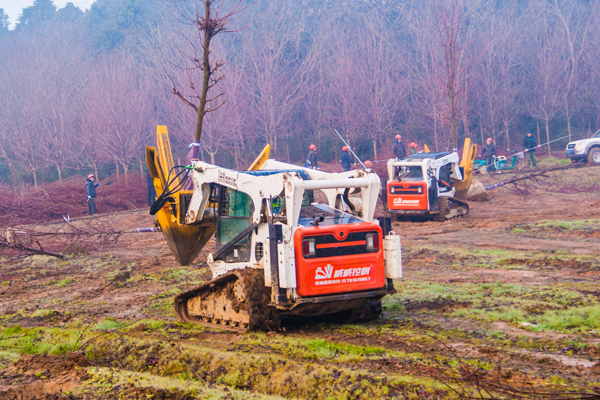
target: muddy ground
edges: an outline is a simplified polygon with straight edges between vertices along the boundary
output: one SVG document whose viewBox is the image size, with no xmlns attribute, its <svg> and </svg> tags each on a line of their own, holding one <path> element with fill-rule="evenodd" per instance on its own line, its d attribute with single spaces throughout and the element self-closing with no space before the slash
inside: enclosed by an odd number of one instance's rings
<svg viewBox="0 0 600 400">
<path fill-rule="evenodd" d="M 14 260 L 3 258 L 0 270 L 0 399 L 44 398 L 97 399 L 129 398 L 180 399 L 203 398 L 373 398 L 447 399 L 452 398 L 600 398 L 600 167 L 557 173 L 537 181 L 493 190 L 489 202 L 472 203 L 468 218 L 441 223 L 395 221 L 392 228 L 402 237 L 404 277 L 395 283 L 399 293 L 385 298 L 383 317 L 373 322 L 357 324 L 332 324 L 308 319 L 287 321 L 280 332 L 237 334 L 175 323 L 171 298 L 180 291 L 212 277 L 204 261 L 214 245 L 206 247 L 193 266 L 181 267 L 174 261 L 160 233 L 124 233 L 116 243 L 89 242 L 75 250 L 88 252 L 61 259 L 40 255 Z M 82 229 L 125 231 L 154 224 L 146 210 L 134 210 L 73 221 Z M 486 183 L 497 182 L 510 176 L 499 174 L 480 178 Z"/>
</svg>

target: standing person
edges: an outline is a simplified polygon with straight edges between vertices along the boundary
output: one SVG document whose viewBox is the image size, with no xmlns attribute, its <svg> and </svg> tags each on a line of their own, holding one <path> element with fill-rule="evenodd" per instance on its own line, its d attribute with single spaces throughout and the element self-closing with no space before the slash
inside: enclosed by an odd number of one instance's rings
<svg viewBox="0 0 600 400">
<path fill-rule="evenodd" d="M 416 150 L 417 144 L 415 142 L 411 142 L 409 146 L 409 155 L 411 155 L 416 154 Z"/>
<path fill-rule="evenodd" d="M 496 152 L 496 148 L 493 142 L 492 138 L 487 138 L 486 143 L 486 144 L 483 148 L 481 156 L 485 155 L 486 161 L 487 170 L 488 172 L 492 172 L 495 170 L 494 165 L 494 158 L 495 158 L 497 154 Z"/>
<path fill-rule="evenodd" d="M 146 173 L 147 190 L 148 188 L 147 198 L 148 206 L 150 207 L 154 204 L 156 197 L 156 192 L 152 176 L 150 174 L 148 170 Z"/>
<path fill-rule="evenodd" d="M 396 135 L 395 138 L 395 142 L 393 146 L 393 154 L 396 159 L 405 159 L 407 156 L 406 151 L 401 135 Z"/>
<path fill-rule="evenodd" d="M 537 166 L 535 155 L 535 148 L 537 147 L 537 143 L 535 139 L 532 135 L 532 131 L 528 131 L 526 136 L 523 141 L 523 145 L 527 158 L 527 164 L 529 168 L 531 164 L 535 169 Z"/>
<path fill-rule="evenodd" d="M 342 167 L 345 172 L 350 171 L 352 162 L 351 156 L 350 156 L 348 147 L 343 145 L 341 159 Z"/>
<path fill-rule="evenodd" d="M 313 169 L 318 169 L 317 158 L 317 150 L 316 145 L 312 144 L 311 144 L 309 148 L 309 152 L 305 166 L 305 167 Z"/>
<path fill-rule="evenodd" d="M 88 215 L 92 215 L 97 214 L 95 203 L 96 193 L 95 188 L 99 186 L 99 183 L 94 183 L 96 178 L 94 174 L 89 174 L 85 182 L 85 192 L 87 199 L 87 205 Z"/>
</svg>

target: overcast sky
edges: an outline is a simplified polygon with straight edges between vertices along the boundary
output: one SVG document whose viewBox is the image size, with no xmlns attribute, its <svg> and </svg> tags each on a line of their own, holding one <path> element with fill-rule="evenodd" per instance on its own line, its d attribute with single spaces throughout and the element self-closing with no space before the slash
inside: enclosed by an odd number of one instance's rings
<svg viewBox="0 0 600 400">
<path fill-rule="evenodd" d="M 13 29 L 18 17 L 21 13 L 22 9 L 33 5 L 34 0 L 0 0 L 0 8 L 4 9 L 5 13 L 9 15 L 10 21 L 10 29 Z M 69 2 L 73 3 L 74 5 L 83 10 L 87 10 L 94 1 L 95 0 L 53 0 L 53 2 L 58 8 L 62 8 Z"/>
</svg>

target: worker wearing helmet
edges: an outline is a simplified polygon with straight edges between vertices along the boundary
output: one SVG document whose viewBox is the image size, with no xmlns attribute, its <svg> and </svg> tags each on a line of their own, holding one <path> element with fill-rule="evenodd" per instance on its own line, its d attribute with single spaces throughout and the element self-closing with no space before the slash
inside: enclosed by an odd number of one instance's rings
<svg viewBox="0 0 600 400">
<path fill-rule="evenodd" d="M 494 160 L 497 154 L 496 152 L 496 148 L 493 142 L 492 138 L 487 138 L 486 143 L 486 144 L 483 148 L 481 156 L 485 156 L 486 160 L 486 167 L 488 172 L 493 172 L 495 168 L 494 167 Z"/>
<path fill-rule="evenodd" d="M 401 135 L 396 135 L 395 138 L 395 142 L 393 146 L 393 154 L 396 159 L 403 159 L 407 158 L 406 148 L 405 148 Z"/>
<path fill-rule="evenodd" d="M 416 150 L 417 144 L 415 142 L 411 142 L 409 146 L 409 155 L 411 155 L 416 154 Z"/>
<path fill-rule="evenodd" d="M 85 182 L 85 192 L 87 199 L 87 205 L 88 215 L 93 215 L 97 213 L 95 203 L 96 193 L 95 188 L 99 186 L 99 183 L 94 183 L 96 178 L 94 174 L 89 174 Z"/>
<path fill-rule="evenodd" d="M 313 169 L 318 169 L 317 158 L 317 150 L 316 145 L 312 144 L 311 144 L 309 148 L 309 152 L 305 166 L 305 167 Z"/>
<path fill-rule="evenodd" d="M 352 162 L 352 159 L 349 153 L 349 149 L 348 146 L 343 146 L 342 151 L 341 159 L 342 167 L 344 171 L 350 171 Z"/>
<path fill-rule="evenodd" d="M 367 160 L 364 162 L 364 166 L 367 168 L 372 168 L 373 164 L 370 160 Z"/>
</svg>

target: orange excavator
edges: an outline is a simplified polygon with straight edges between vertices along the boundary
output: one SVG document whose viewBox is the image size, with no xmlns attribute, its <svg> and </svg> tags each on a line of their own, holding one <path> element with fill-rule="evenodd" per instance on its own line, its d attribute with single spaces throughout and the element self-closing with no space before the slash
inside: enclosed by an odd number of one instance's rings
<svg viewBox="0 0 600 400">
<path fill-rule="evenodd" d="M 235 331 L 278 329 L 283 315 L 325 316 L 344 321 L 357 321 L 375 319 L 381 314 L 381 298 L 394 291 L 393 280 L 402 277 L 400 237 L 390 232 L 384 232 L 373 217 L 380 187 L 380 178 L 368 168 L 340 173 L 330 173 L 283 163 L 268 159 L 268 145 L 248 171 L 235 171 L 194 159 L 188 166 L 173 166 L 166 127 L 159 126 L 157 132 L 158 146 L 146 148 L 147 163 L 159 196 L 153 208 L 170 249 L 181 264 L 189 264 L 214 234 L 216 245 L 207 262 L 213 274 L 213 280 L 178 294 L 174 301 L 175 315 L 179 321 Z M 349 196 L 350 190 L 361 193 L 361 207 L 353 204 Z M 312 201 L 313 197 L 327 199 L 323 204 Z M 191 190 L 181 190 L 191 184 Z"/>
</svg>

